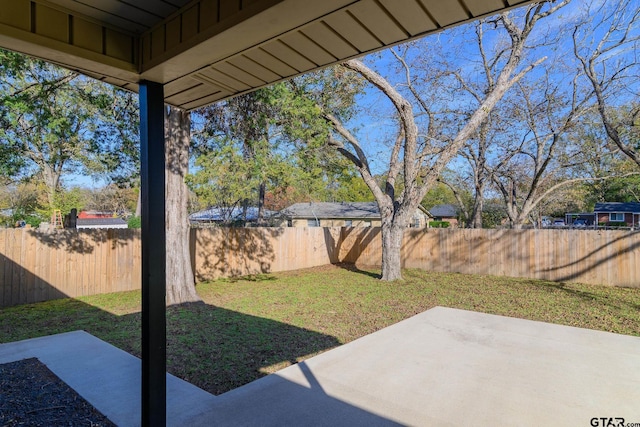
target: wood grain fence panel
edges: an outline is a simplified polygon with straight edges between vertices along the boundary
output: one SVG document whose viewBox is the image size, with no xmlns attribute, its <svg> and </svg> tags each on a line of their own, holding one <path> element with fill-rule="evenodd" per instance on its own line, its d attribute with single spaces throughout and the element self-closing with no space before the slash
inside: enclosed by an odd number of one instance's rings
<svg viewBox="0 0 640 427">
<path fill-rule="evenodd" d="M 32 235 L 35 242 L 35 264 L 33 269 L 33 273 L 35 278 L 35 282 L 33 298 L 31 302 L 43 301 L 46 296 L 47 290 L 46 291 L 47 284 L 43 278 L 44 263 L 44 259 L 46 252 L 43 243 Z"/>
<path fill-rule="evenodd" d="M 597 240 L 597 249 L 593 258 L 599 266 L 596 270 L 596 280 L 607 285 L 609 282 L 609 263 L 606 261 L 610 259 L 611 248 L 610 244 L 611 244 L 610 240 L 611 233 L 607 232 L 599 232 Z"/>
<path fill-rule="evenodd" d="M 7 230 L 0 230 L 0 307 L 10 304 L 10 300 L 6 294 L 8 286 L 9 280 L 5 275 L 8 269 L 9 261 L 6 256 L 7 250 L 7 246 L 6 239 L 8 234 Z"/>
<path fill-rule="evenodd" d="M 578 247 L 575 248 L 576 254 L 576 270 L 578 275 L 575 280 L 589 283 L 591 279 L 595 279 L 594 271 L 589 260 L 589 252 L 594 242 L 594 239 L 596 232 L 592 230 L 586 230 L 583 232 L 579 233 L 579 238 Z"/>
<path fill-rule="evenodd" d="M 10 258 L 13 264 L 11 279 L 11 304 L 15 305 L 20 303 L 20 287 L 21 271 L 20 264 L 22 239 L 21 238 L 23 233 L 17 233 L 11 236 L 11 243 L 12 249 Z"/>
<path fill-rule="evenodd" d="M 451 264 L 450 259 L 451 251 L 449 247 L 449 242 L 448 235 L 445 230 L 437 230 L 438 235 L 439 239 L 440 259 L 440 267 L 439 271 L 444 272 L 451 271 Z"/>
<path fill-rule="evenodd" d="M 540 276 L 535 276 L 535 277 L 547 280 L 551 280 L 553 273 L 553 268 L 555 268 L 554 254 L 553 241 L 554 243 L 553 234 L 554 234 L 552 230 L 541 230 L 544 232 L 545 236 L 541 244 L 543 251 L 542 263 L 540 267 L 543 274 Z"/>
<path fill-rule="evenodd" d="M 621 283 L 627 287 L 631 281 L 633 275 L 632 271 L 633 265 L 632 257 L 633 251 L 633 247 L 627 244 L 622 238 L 618 243 L 622 258 L 622 262 L 621 267 L 618 272 L 619 276 L 620 276 L 616 283 Z"/>
<path fill-rule="evenodd" d="M 615 241 L 615 256 L 618 260 L 614 273 L 613 283 L 619 283 L 625 281 L 629 276 L 626 247 L 622 244 L 625 242 L 621 239 Z"/>
<path fill-rule="evenodd" d="M 101 243 L 102 247 L 101 266 L 100 293 L 106 293 L 111 291 L 111 287 L 115 283 L 113 279 L 115 276 L 115 260 L 114 253 L 115 245 L 113 244 L 114 240 L 114 229 L 108 229 L 103 231 L 105 234 Z"/>
<path fill-rule="evenodd" d="M 102 249 L 102 245 L 99 240 L 95 237 L 100 235 L 98 233 L 92 233 L 93 240 L 92 244 L 92 248 L 91 252 L 94 256 L 90 257 L 90 262 L 92 273 L 92 280 L 89 286 L 92 289 L 97 293 L 101 293 L 100 282 L 101 284 L 101 265 Z M 98 230 L 86 230 L 89 232 L 100 231 Z"/>
<path fill-rule="evenodd" d="M 640 276 L 638 270 L 640 267 L 640 243 L 637 242 L 637 237 L 638 233 L 636 232 L 634 237 L 637 243 L 629 242 L 629 281 L 624 285 L 630 287 L 637 283 L 640 283 Z"/>
<path fill-rule="evenodd" d="M 126 237 L 123 232 L 126 231 L 123 229 L 114 230 L 117 237 L 116 253 L 115 258 L 116 276 L 115 280 L 117 284 L 117 289 L 120 291 L 128 290 L 126 285 L 127 273 L 131 271 L 132 267 L 129 263 L 131 258 L 128 249 L 131 245 L 126 244 Z"/>
<path fill-rule="evenodd" d="M 142 263 L 141 256 L 142 252 L 141 243 L 141 235 L 140 230 L 135 230 L 134 245 L 134 263 L 133 261 L 134 269 L 132 283 L 132 289 L 141 289 L 142 275 Z"/>
<path fill-rule="evenodd" d="M 436 231 L 432 229 L 425 232 L 429 237 L 429 244 L 428 261 L 422 268 L 433 271 L 440 271 L 440 261 L 441 257 L 440 244 L 440 236 Z"/>
<path fill-rule="evenodd" d="M 78 251 L 71 251 L 66 254 L 66 259 L 63 263 L 64 269 L 64 274 L 63 285 L 65 286 L 67 295 L 72 297 L 83 296 L 82 283 L 76 275 L 78 271 Z"/>
<path fill-rule="evenodd" d="M 427 254 L 425 259 L 425 263 L 419 267 L 423 269 L 435 271 L 439 271 L 439 261 L 440 257 L 439 242 L 439 237 L 437 233 L 433 232 L 433 230 L 427 230 L 424 234 L 428 237 L 426 241 L 427 243 Z"/>
<path fill-rule="evenodd" d="M 547 250 L 546 255 L 547 267 L 548 271 L 547 278 L 549 280 L 554 280 L 557 275 L 558 264 L 556 256 L 557 254 L 557 243 L 559 239 L 559 234 L 561 230 L 557 230 L 557 232 L 552 232 L 550 229 L 548 233 L 549 237 L 546 244 Z"/>
</svg>

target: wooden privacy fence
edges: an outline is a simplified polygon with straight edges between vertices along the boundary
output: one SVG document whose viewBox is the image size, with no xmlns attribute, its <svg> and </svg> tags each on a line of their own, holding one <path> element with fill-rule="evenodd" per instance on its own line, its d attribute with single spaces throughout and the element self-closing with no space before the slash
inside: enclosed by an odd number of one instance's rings
<svg viewBox="0 0 640 427">
<path fill-rule="evenodd" d="M 105 293 L 141 289 L 141 250 L 140 231 L 131 229 L 87 230 L 59 230 L 48 232 L 30 229 L 0 229 L 0 307 L 44 301 L 64 297 L 74 297 Z M 304 228 L 215 228 L 191 230 L 192 265 L 198 281 L 223 277 L 299 269 L 338 262 L 338 258 L 333 249 L 340 237 L 340 229 Z"/>
<path fill-rule="evenodd" d="M 27 229 L 0 229 L 0 307 L 50 300 L 67 296 L 71 297 L 140 289 L 141 277 L 141 250 L 139 230 L 120 229 L 98 230 L 60 230 L 49 232 Z"/>
<path fill-rule="evenodd" d="M 534 278 L 562 282 L 573 282 L 630 287 L 640 287 L 640 232 L 604 230 L 555 230 L 551 229 L 531 230 L 444 229 L 406 230 L 402 250 L 403 267 L 416 268 L 433 271 Z M 367 265 L 379 265 L 381 258 L 381 242 L 379 229 L 362 230 L 345 228 L 342 235 L 342 246 L 350 249 L 341 260 L 345 262 Z"/>
<path fill-rule="evenodd" d="M 427 230 L 406 230 L 403 246 L 403 266 L 441 272 L 452 272 L 536 278 L 558 281 L 569 281 L 617 286 L 640 287 L 640 232 L 579 230 L 508 230 L 431 229 Z M 63 230 L 48 232 L 26 229 L 0 229 L 0 307 L 43 301 L 51 299 L 139 289 L 141 278 L 140 230 Z M 195 229 L 191 231 L 192 263 L 197 281 L 223 277 L 292 270 L 341 262 L 380 266 L 381 256 L 380 228 L 295 228 L 227 228 Z"/>
</svg>

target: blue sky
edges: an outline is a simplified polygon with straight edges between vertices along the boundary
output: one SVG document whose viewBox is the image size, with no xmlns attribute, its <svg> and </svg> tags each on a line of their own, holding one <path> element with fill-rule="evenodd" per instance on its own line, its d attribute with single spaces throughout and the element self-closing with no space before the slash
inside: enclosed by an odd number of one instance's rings
<svg viewBox="0 0 640 427">
<path fill-rule="evenodd" d="M 548 67 L 553 70 L 552 78 L 562 86 L 569 88 L 578 65 L 573 55 L 573 46 L 571 36 L 572 24 L 576 23 L 586 14 L 592 14 L 605 4 L 604 0 L 587 1 L 575 0 L 550 17 L 538 23 L 529 40 L 529 45 L 540 45 L 530 51 L 523 64 L 527 65 L 540 58 L 547 57 L 544 63 L 529 73 L 526 79 L 533 80 L 543 76 Z M 370 88 L 360 97 L 359 104 L 364 112 L 352 124 L 360 141 L 370 155 L 373 173 L 381 173 L 386 169 L 389 150 L 385 141 L 393 141 L 398 129 L 393 122 L 394 111 L 388 100 L 376 88 Z M 479 64 L 477 50 L 467 40 L 474 35 L 474 24 L 472 23 L 426 37 L 411 44 L 410 60 L 434 62 L 444 58 L 462 74 L 466 74 L 471 78 Z M 398 63 L 388 49 L 363 59 L 366 63 L 400 88 L 404 80 L 404 74 L 399 72 Z M 616 93 L 617 102 L 628 102 L 632 97 L 638 98 L 638 79 L 636 74 L 633 85 L 626 88 L 626 93 Z M 489 50 L 492 43 L 501 43 L 506 36 L 503 31 L 501 34 L 486 33 L 486 49 Z M 466 105 L 471 99 L 457 96 L 448 101 L 450 106 L 458 107 Z M 612 52 L 620 58 L 638 55 L 637 44 L 635 49 L 629 49 L 625 52 Z M 542 44 L 548 36 L 562 36 L 558 43 Z M 603 28 L 597 28 L 591 35 L 596 42 L 603 33 Z M 458 159 L 451 165 L 455 169 L 464 168 L 466 164 Z M 439 95 L 435 92 L 424 96 L 428 100 Z M 640 29 L 636 28 L 632 31 L 636 36 L 640 33 Z M 396 51 L 402 50 L 405 46 L 397 46 Z M 414 112 L 418 110 L 414 102 Z M 636 65 L 635 71 L 640 71 Z M 482 79 L 482 74 L 477 74 Z M 414 75 L 419 71 L 413 71 Z"/>
</svg>

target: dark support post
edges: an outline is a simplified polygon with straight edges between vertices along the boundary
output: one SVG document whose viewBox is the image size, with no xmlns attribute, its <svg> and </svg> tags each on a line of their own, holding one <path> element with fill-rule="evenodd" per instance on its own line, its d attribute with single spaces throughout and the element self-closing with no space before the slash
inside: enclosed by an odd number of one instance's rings
<svg viewBox="0 0 640 427">
<path fill-rule="evenodd" d="M 162 84 L 144 81 L 139 84 L 141 155 L 141 194 L 142 284 L 142 426 L 166 426 L 166 310 L 165 306 L 166 284 L 165 180 L 164 96 Z"/>
</svg>

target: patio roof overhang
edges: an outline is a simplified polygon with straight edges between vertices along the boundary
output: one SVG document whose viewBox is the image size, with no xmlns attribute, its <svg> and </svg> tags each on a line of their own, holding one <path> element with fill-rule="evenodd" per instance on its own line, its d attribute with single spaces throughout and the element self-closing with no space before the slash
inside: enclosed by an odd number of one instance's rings
<svg viewBox="0 0 640 427">
<path fill-rule="evenodd" d="M 431 33 L 509 8 L 526 4 L 531 0 L 325 0 L 319 1 L 297 0 L 13 0 L 3 2 L 0 12 L 0 46 L 40 58 L 129 90 L 138 91 L 139 82 L 146 80 L 164 84 L 164 103 L 190 110 L 325 66 Z"/>
<path fill-rule="evenodd" d="M 166 413 L 165 264 L 166 260 L 164 103 L 190 110 L 336 63 L 533 1 L 526 0 L 143 0 L 6 0 L 0 6 L 0 47 L 30 55 L 140 94 L 141 124 L 142 274 L 142 425 L 165 425 Z"/>
</svg>

